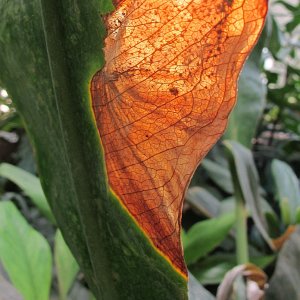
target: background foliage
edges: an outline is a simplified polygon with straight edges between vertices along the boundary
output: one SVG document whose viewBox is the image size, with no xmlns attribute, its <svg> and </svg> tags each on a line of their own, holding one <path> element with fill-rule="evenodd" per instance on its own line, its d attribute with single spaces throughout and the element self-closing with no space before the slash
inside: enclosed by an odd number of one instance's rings
<svg viewBox="0 0 300 300">
<path fill-rule="evenodd" d="M 246 276 L 241 269 L 236 277 L 243 276 L 247 281 L 236 280 L 231 282 L 223 276 L 237 265 L 251 263 L 260 268 L 250 271 L 261 279 L 263 270 L 268 277 L 269 287 L 266 291 L 266 299 L 282 299 L 281 290 L 287 299 L 296 299 L 300 292 L 299 288 L 300 269 L 298 265 L 300 232 L 296 225 L 300 223 L 300 191 L 299 187 L 300 165 L 300 46 L 300 1 L 273 1 L 266 26 L 259 42 L 245 66 L 239 82 L 239 100 L 230 118 L 226 133 L 198 168 L 187 192 L 183 216 L 183 228 L 182 235 L 186 261 L 191 273 L 209 291 L 204 291 L 207 299 L 213 299 L 218 287 L 225 280 L 228 286 L 232 285 L 234 289 L 228 292 L 219 288 L 218 297 L 246 299 L 250 292 L 244 288 L 251 282 L 259 282 Z M 2 86 L 0 98 L 0 220 L 0 297 L 4 290 L 8 299 L 19 299 L 20 295 L 29 300 L 38 299 L 93 299 L 83 275 L 58 230 L 40 185 L 34 159 L 35 154 L 29 142 L 21 120 L 10 97 Z M 13 247 L 16 253 L 9 251 Z"/>
</svg>

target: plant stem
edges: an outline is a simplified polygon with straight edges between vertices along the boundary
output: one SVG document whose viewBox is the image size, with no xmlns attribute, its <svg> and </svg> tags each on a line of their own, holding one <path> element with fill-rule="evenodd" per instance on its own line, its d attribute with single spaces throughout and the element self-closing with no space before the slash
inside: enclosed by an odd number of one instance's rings
<svg viewBox="0 0 300 300">
<path fill-rule="evenodd" d="M 237 196 L 236 203 L 236 249 L 237 261 L 238 265 L 248 263 L 249 261 L 248 247 L 247 234 L 247 213 L 245 205 L 241 195 L 235 195 Z"/>
</svg>

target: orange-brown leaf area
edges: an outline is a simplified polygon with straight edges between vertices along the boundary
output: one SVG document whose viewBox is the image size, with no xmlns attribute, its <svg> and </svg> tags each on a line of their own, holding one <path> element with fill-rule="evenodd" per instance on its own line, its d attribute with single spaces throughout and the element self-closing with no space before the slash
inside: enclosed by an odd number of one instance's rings
<svg viewBox="0 0 300 300">
<path fill-rule="evenodd" d="M 93 108 L 104 150 L 109 183 L 112 189 L 120 199 L 157 248 L 170 260 L 176 269 L 186 274 L 180 237 L 181 215 L 184 193 L 194 171 L 202 159 L 224 131 L 229 113 L 235 103 L 237 78 L 245 60 L 255 43 L 262 28 L 267 9 L 267 0 L 124 0 L 119 2 L 118 8 L 107 19 L 108 35 L 105 42 L 106 66 L 93 77 L 91 88 Z"/>
</svg>

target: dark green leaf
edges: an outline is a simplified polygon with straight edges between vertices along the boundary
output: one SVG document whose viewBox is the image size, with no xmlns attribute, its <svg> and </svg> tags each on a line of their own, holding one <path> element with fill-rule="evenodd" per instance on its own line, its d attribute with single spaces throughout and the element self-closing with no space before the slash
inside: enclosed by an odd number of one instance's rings
<svg viewBox="0 0 300 300">
<path fill-rule="evenodd" d="M 265 105 L 266 91 L 266 87 L 262 80 L 260 68 L 257 64 L 257 54 L 254 52 L 247 61 L 241 74 L 239 81 L 239 90 L 237 103 L 229 118 L 227 129 L 224 136 L 227 139 L 234 140 L 251 149 L 252 141 L 256 133 L 256 129 L 263 112 Z M 260 46 L 256 51 L 261 52 Z"/>
</svg>

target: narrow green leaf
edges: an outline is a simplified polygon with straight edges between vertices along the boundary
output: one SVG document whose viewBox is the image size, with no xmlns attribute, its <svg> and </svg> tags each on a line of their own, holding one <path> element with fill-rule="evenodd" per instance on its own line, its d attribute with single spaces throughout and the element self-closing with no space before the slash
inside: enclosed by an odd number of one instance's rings
<svg viewBox="0 0 300 300">
<path fill-rule="evenodd" d="M 54 218 L 41 186 L 40 181 L 37 177 L 26 171 L 13 165 L 5 163 L 1 163 L 0 166 L 0 176 L 4 177 L 8 179 L 13 182 L 21 188 L 24 192 L 33 202 L 37 207 L 51 222 L 55 222 Z"/>
<path fill-rule="evenodd" d="M 276 197 L 280 204 L 282 217 L 286 225 L 292 224 L 296 223 L 296 219 L 297 209 L 300 208 L 300 192 L 299 181 L 297 177 L 291 167 L 286 163 L 275 158 L 272 162 L 271 167 L 272 174 L 275 186 Z"/>
<path fill-rule="evenodd" d="M 186 201 L 194 208 L 194 210 L 207 217 L 212 218 L 210 217 L 215 217 L 219 214 L 220 208 L 220 201 L 214 196 L 206 190 L 203 188 L 196 186 L 189 189 L 188 190 L 185 197 Z"/>
<path fill-rule="evenodd" d="M 229 193 L 233 193 L 233 187 L 232 183 L 231 176 L 229 169 L 209 159 L 204 159 L 201 164 L 201 165 L 208 173 L 208 174 L 213 181 L 226 192 Z"/>
<path fill-rule="evenodd" d="M 44 237 L 30 226 L 12 203 L 4 201 L 0 203 L 0 259 L 13 284 L 23 296 L 25 300 L 48 300 L 51 280 L 51 267 L 52 261 L 50 248 Z"/>
<path fill-rule="evenodd" d="M 228 150 L 229 157 L 232 171 L 235 175 L 233 179 L 235 182 L 236 190 L 240 191 L 242 197 L 246 203 L 249 208 L 251 212 L 252 217 L 259 231 L 271 248 L 274 248 L 270 237 L 268 233 L 267 223 L 264 216 L 262 207 L 261 198 L 259 194 L 259 179 L 251 151 L 242 145 L 235 141 L 225 140 L 224 144 Z"/>
<path fill-rule="evenodd" d="M 229 231 L 233 225 L 235 220 L 234 214 L 227 214 L 216 218 L 204 221 L 199 222 L 192 226 L 190 230 L 186 233 L 186 243 L 184 244 L 184 248 L 185 260 L 188 265 L 195 262 L 200 258 L 206 255 L 220 244 L 225 238 Z"/>
<path fill-rule="evenodd" d="M 60 300 L 64 300 L 67 299 L 67 294 L 70 289 L 79 270 L 79 267 L 76 261 L 65 242 L 60 231 L 57 229 L 55 236 L 54 255 L 55 263 L 57 274 L 59 288 L 59 292 Z"/>
</svg>

